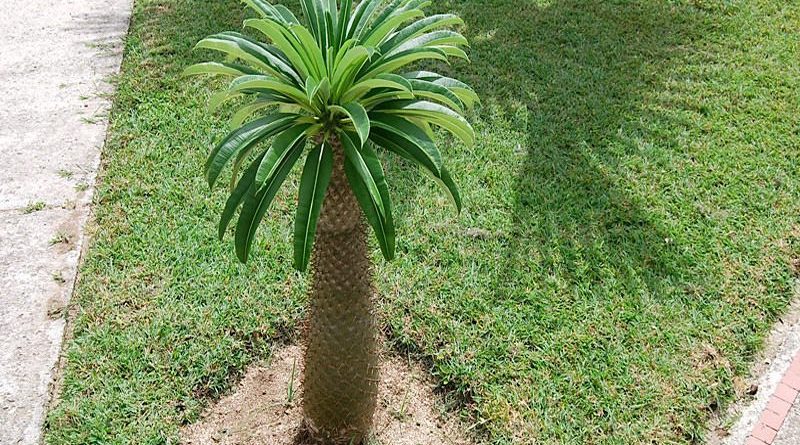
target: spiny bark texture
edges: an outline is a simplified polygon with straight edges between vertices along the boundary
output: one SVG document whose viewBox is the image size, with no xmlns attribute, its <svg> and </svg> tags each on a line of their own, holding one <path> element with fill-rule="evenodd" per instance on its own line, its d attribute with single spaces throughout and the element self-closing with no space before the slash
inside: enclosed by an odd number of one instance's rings
<svg viewBox="0 0 800 445">
<path fill-rule="evenodd" d="M 344 156 L 337 140 L 331 140 L 335 155 L 333 172 L 318 223 L 312 265 L 312 282 L 306 333 L 306 343 L 303 385 L 303 407 L 307 431 L 317 443 L 328 445 L 361 444 L 370 429 L 376 405 L 379 379 L 376 332 L 377 326 L 373 304 L 372 270 L 367 243 L 367 233 L 360 208 L 351 190 L 344 172 Z"/>
</svg>

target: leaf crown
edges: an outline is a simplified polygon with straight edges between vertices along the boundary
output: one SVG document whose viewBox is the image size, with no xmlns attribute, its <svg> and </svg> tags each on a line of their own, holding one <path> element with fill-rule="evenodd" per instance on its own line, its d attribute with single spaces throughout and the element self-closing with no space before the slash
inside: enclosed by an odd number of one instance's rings
<svg viewBox="0 0 800 445">
<path fill-rule="evenodd" d="M 212 111 L 234 98 L 248 99 L 231 116 L 231 132 L 212 149 L 205 165 L 205 175 L 212 188 L 227 164 L 234 163 L 231 190 L 219 223 L 220 239 L 241 206 L 235 232 L 236 253 L 241 262 L 247 262 L 256 230 L 282 183 L 312 140 L 314 146 L 306 155 L 300 183 L 294 242 L 294 267 L 303 272 L 309 263 L 316 225 L 332 170 L 333 158 L 331 138 L 337 137 L 343 150 L 346 177 L 377 239 L 385 259 L 392 259 L 395 251 L 395 231 L 388 186 L 376 149 L 380 148 L 415 163 L 441 186 L 460 212 L 461 201 L 457 187 L 443 163 L 432 126 L 440 127 L 470 146 L 474 143 L 474 131 L 462 115 L 479 100 L 473 90 L 463 82 L 428 71 L 405 71 L 409 65 L 425 60 L 447 61 L 452 58 L 469 59 L 463 49 L 468 40 L 450 28 L 464 23 L 454 14 L 425 15 L 423 10 L 431 0 L 363 0 L 355 6 L 352 0 L 300 0 L 306 26 L 286 7 L 261 0 L 243 0 L 259 17 L 245 20 L 243 26 L 266 38 L 264 42 L 236 32 L 221 32 L 201 40 L 195 47 L 219 51 L 227 56 L 224 62 L 212 61 L 194 65 L 185 70 L 185 75 L 213 74 L 234 77 L 227 88 L 213 95 L 209 103 Z"/>
</svg>

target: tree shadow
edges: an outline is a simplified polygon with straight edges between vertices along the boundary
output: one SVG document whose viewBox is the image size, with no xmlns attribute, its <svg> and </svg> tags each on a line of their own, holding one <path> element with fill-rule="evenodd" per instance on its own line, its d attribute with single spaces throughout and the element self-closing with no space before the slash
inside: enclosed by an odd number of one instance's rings
<svg viewBox="0 0 800 445">
<path fill-rule="evenodd" d="M 414 333 L 408 318 L 389 322 L 402 343 L 424 355 L 436 350 L 434 370 L 443 382 L 465 394 L 467 402 L 477 395 L 483 402 L 476 407 L 482 419 L 507 419 L 507 430 L 525 436 L 544 428 L 555 437 L 589 440 L 587 434 L 613 435 L 613 429 L 620 424 L 636 425 L 633 432 L 694 439 L 703 425 L 696 411 L 669 418 L 665 425 L 649 426 L 625 405 L 661 395 L 666 388 L 633 381 L 665 371 L 656 369 L 661 345 L 668 332 L 639 335 L 675 315 L 674 308 L 700 306 L 708 302 L 694 297 L 691 286 L 702 286 L 703 277 L 691 277 L 691 262 L 662 208 L 648 201 L 640 189 L 642 172 L 662 164 L 679 142 L 659 128 L 685 125 L 653 107 L 676 65 L 685 61 L 694 41 L 701 39 L 707 24 L 701 11 L 682 2 L 545 0 L 450 0 L 437 3 L 438 11 L 456 13 L 465 20 L 472 64 L 443 68 L 444 72 L 474 85 L 483 103 L 475 118 L 479 141 L 476 149 L 454 152 L 456 177 L 469 185 L 464 188 L 470 224 L 487 224 L 478 236 L 446 235 L 448 260 L 463 271 L 454 284 L 432 284 L 435 303 L 390 303 L 390 311 L 406 311 L 410 317 L 431 317 L 424 323 L 441 324 L 427 313 L 453 322 L 438 335 Z M 505 181 L 489 163 L 502 165 L 513 178 L 507 191 L 489 190 Z M 597 384 L 630 393 L 598 399 Z M 508 147 L 508 151 L 489 158 L 481 151 L 488 143 Z M 578 401 L 575 408 L 552 409 L 567 398 Z M 492 213 L 503 213 L 502 230 L 495 229 Z M 515 360 L 512 367 L 492 367 L 495 360 Z M 423 258 L 421 267 L 438 265 L 432 260 Z"/>
<path fill-rule="evenodd" d="M 472 58 L 494 61 L 476 64 L 489 72 L 469 73 L 471 77 L 486 76 L 493 80 L 478 93 L 489 106 L 505 106 L 510 114 L 523 106 L 525 119 L 517 119 L 525 137 L 508 156 L 523 156 L 516 173 L 513 227 L 505 236 L 508 241 L 504 256 L 513 264 L 520 255 L 535 257 L 534 250 L 543 256 L 543 268 L 557 266 L 573 276 L 582 261 L 590 261 L 589 268 L 604 266 L 623 276 L 638 276 L 645 286 L 659 287 L 665 279 L 680 274 L 673 257 L 678 254 L 663 220 L 646 209 L 648 205 L 627 188 L 625 163 L 646 162 L 656 152 L 647 148 L 641 121 L 656 119 L 644 105 L 663 84 L 663 76 L 692 39 L 701 37 L 690 8 L 654 2 L 597 2 L 557 1 L 507 1 L 479 2 L 473 1 L 447 2 L 465 18 L 473 45 Z M 514 268 L 503 268 L 509 273 L 497 277 L 497 284 L 509 278 Z M 674 142 L 661 140 L 667 146 Z"/>
</svg>

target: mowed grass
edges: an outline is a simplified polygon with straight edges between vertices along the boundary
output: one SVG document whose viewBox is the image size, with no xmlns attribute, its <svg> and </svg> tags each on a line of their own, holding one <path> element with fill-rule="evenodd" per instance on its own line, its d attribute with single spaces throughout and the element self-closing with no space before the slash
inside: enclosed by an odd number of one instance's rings
<svg viewBox="0 0 800 445">
<path fill-rule="evenodd" d="M 702 442 L 707 419 L 733 398 L 765 334 L 793 297 L 800 247 L 800 3 L 779 1 L 679 0 L 593 1 L 559 0 L 441 0 L 433 9 L 459 13 L 465 20 L 473 64 L 458 63 L 442 69 L 471 83 L 484 101 L 471 117 L 479 142 L 472 150 L 447 141 L 442 146 L 464 195 L 466 210 L 456 217 L 433 185 L 401 161 L 385 159 L 398 213 L 398 260 L 377 265 L 381 315 L 392 349 L 413 354 L 428 366 L 452 404 L 444 409 L 472 424 L 483 442 L 495 444 L 681 444 Z M 303 314 L 305 278 L 291 270 L 291 223 L 295 206 L 296 179 L 280 196 L 259 233 L 258 249 L 249 265 L 237 265 L 230 240 L 220 244 L 214 236 L 225 190 L 209 193 L 200 173 L 209 144 L 225 133 L 224 114 L 210 117 L 205 109 L 210 81 L 180 79 L 182 68 L 208 55 L 191 53 L 192 44 L 209 33 L 238 28 L 243 15 L 236 1 L 136 0 L 95 206 L 96 228 L 73 303 L 78 308 L 59 402 L 48 416 L 46 438 L 48 444 L 176 444 L 179 426 L 196 420 L 203 407 L 229 390 L 248 363 L 268 358 L 272 346 L 294 336 Z"/>
</svg>

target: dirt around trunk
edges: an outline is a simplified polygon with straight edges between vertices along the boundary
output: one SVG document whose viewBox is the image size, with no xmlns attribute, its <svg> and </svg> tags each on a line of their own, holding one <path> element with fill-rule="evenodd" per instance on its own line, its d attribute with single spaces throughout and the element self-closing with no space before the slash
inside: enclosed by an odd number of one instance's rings
<svg viewBox="0 0 800 445">
<path fill-rule="evenodd" d="M 190 445 L 306 445 L 300 429 L 302 418 L 300 377 L 302 370 L 302 347 L 288 346 L 276 352 L 267 367 L 253 367 L 248 371 L 235 392 L 208 409 L 197 423 L 185 427 L 181 432 L 181 442 Z M 387 358 L 382 361 L 380 393 L 373 435 L 367 445 L 474 445 L 457 419 L 440 415 L 432 384 L 422 371 L 397 358 Z"/>
</svg>

